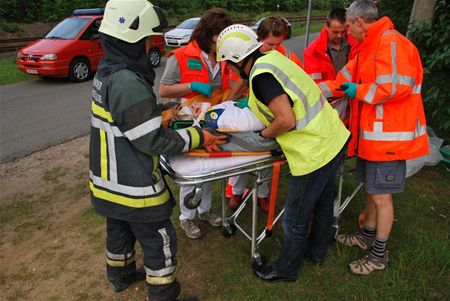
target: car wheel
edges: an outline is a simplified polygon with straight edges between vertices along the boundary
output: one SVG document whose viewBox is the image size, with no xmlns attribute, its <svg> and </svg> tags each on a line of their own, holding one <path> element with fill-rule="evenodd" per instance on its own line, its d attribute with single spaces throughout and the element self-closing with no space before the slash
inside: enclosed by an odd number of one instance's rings
<svg viewBox="0 0 450 301">
<path fill-rule="evenodd" d="M 71 63 L 69 69 L 69 77 L 71 81 L 78 82 L 82 82 L 88 80 L 91 76 L 91 68 L 90 64 L 88 60 L 84 58 L 75 58 Z"/>
<path fill-rule="evenodd" d="M 287 39 L 290 39 L 291 37 L 292 30 L 291 27 L 288 27 L 288 30 Z"/>
<path fill-rule="evenodd" d="M 161 61 L 161 55 L 159 50 L 155 48 L 154 48 L 150 50 L 148 54 L 148 58 L 150 63 L 153 68 L 158 67 Z"/>
</svg>

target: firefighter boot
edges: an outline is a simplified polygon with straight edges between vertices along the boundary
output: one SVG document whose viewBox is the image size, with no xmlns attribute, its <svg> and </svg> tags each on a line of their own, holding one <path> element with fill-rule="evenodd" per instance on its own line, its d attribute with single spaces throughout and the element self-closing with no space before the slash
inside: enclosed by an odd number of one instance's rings
<svg viewBox="0 0 450 301">
<path fill-rule="evenodd" d="M 109 279 L 110 283 L 111 281 L 112 288 L 114 292 L 121 292 L 128 288 L 131 283 L 139 281 L 145 280 L 146 276 L 145 270 L 143 266 L 133 271 L 127 273 L 123 275 L 119 278 Z"/>
</svg>

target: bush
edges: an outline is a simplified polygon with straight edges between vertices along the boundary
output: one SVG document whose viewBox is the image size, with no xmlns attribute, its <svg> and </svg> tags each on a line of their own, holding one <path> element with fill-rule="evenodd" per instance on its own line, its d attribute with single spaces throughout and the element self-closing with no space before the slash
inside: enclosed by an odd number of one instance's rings
<svg viewBox="0 0 450 301">
<path fill-rule="evenodd" d="M 0 30 L 5 32 L 14 33 L 22 33 L 23 31 L 16 23 L 12 23 L 3 21 L 0 21 Z"/>
<path fill-rule="evenodd" d="M 446 0 L 438 0 L 435 11 L 435 16 L 432 23 L 426 22 L 416 22 L 410 25 L 410 35 L 412 40 L 419 50 L 421 55 L 424 67 L 425 78 L 422 89 L 428 122 L 441 136 L 450 139 L 450 106 L 448 105 L 450 98 L 450 90 L 448 87 L 448 77 L 450 73 L 450 33 L 448 30 L 448 21 L 450 18 L 450 5 L 446 4 Z"/>
</svg>

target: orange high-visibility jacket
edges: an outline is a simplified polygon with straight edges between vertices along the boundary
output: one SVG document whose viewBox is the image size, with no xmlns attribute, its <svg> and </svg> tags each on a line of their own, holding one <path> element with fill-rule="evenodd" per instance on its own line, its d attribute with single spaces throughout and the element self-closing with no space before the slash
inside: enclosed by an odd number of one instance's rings
<svg viewBox="0 0 450 301">
<path fill-rule="evenodd" d="M 298 65 L 298 66 L 302 68 L 302 63 L 301 61 L 295 53 L 282 45 L 278 45 L 275 49 L 276 50 Z"/>
<path fill-rule="evenodd" d="M 304 70 L 315 80 L 316 84 L 326 80 L 334 80 L 339 70 L 335 70 L 331 57 L 328 52 L 328 34 L 326 26 L 324 26 L 318 38 L 309 45 L 303 52 Z M 347 40 L 350 46 L 350 51 L 348 60 L 350 60 L 356 56 L 360 49 L 360 44 L 353 38 L 347 34 Z"/>
<path fill-rule="evenodd" d="M 349 62 L 339 73 L 335 81 L 326 81 L 319 84 L 326 97 L 337 96 L 342 93 L 335 90 L 344 82 L 353 82 L 358 84 L 356 96 L 351 102 L 350 130 L 352 134 L 352 138 L 349 144 L 348 156 L 354 155 L 370 161 L 382 161 L 405 160 L 422 156 L 428 153 L 428 137 L 426 129 L 426 123 L 421 94 L 423 70 L 418 50 L 409 40 L 395 30 L 390 18 L 384 17 L 370 25 L 358 56 Z"/>
<path fill-rule="evenodd" d="M 196 41 L 191 41 L 188 45 L 181 47 L 170 52 L 168 56 L 174 55 L 177 59 L 181 74 L 180 83 L 188 83 L 196 81 L 204 83 L 209 83 L 208 68 L 201 54 L 201 50 Z M 219 63 L 220 64 L 222 83 L 222 89 L 231 89 L 235 81 L 240 77 L 235 73 L 230 70 L 225 61 Z M 193 92 L 182 97 L 188 99 L 198 94 L 199 93 Z"/>
</svg>

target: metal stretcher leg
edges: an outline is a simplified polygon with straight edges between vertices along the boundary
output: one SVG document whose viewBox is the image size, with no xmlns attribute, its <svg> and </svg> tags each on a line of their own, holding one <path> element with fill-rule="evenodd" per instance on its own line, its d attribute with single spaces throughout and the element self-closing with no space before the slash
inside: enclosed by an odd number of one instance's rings
<svg viewBox="0 0 450 301">
<path fill-rule="evenodd" d="M 344 163 L 346 159 L 344 159 L 339 167 L 338 176 L 339 174 L 338 181 L 338 189 L 336 198 L 334 203 L 333 222 L 332 226 L 334 229 L 334 238 L 336 238 L 339 233 L 340 226 L 339 225 L 339 219 L 342 213 L 363 185 L 362 181 L 358 184 L 350 195 L 345 198 L 344 202 L 342 202 L 342 197 L 343 181 L 344 175 L 355 170 L 353 169 L 345 171 L 344 167 Z"/>
<path fill-rule="evenodd" d="M 257 217 L 257 189 L 261 182 L 261 173 L 262 172 L 258 171 L 254 181 L 253 189 L 252 194 L 253 192 L 252 199 L 252 219 L 251 252 L 251 256 L 252 264 L 256 264 L 260 266 L 262 265 L 262 261 L 261 256 L 257 251 L 256 235 Z"/>
</svg>

